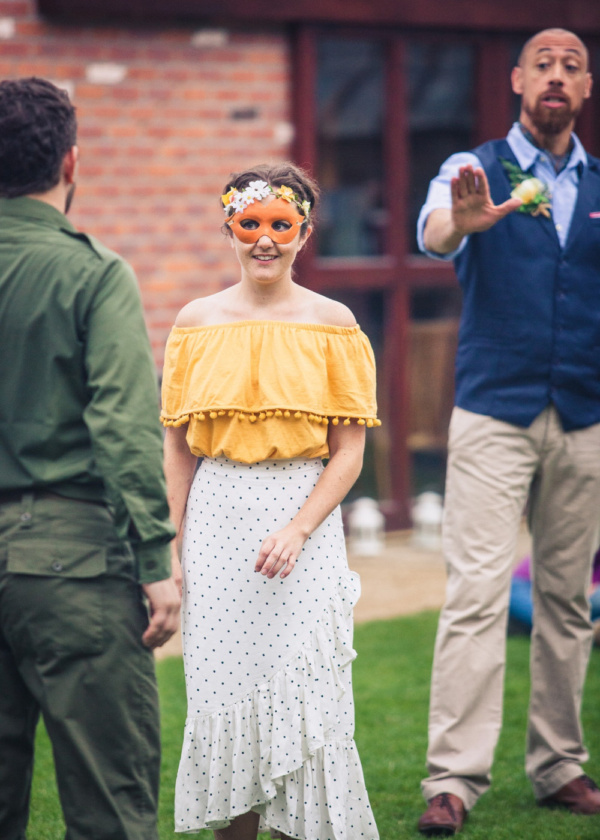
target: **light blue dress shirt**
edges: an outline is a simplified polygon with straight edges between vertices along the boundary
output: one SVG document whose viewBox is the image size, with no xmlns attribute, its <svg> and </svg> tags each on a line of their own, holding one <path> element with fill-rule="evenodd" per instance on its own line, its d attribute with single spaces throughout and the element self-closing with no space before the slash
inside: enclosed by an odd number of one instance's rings
<svg viewBox="0 0 600 840">
<path fill-rule="evenodd" d="M 575 134 L 572 135 L 574 145 L 567 165 L 557 174 L 549 156 L 526 139 L 518 123 L 514 123 L 506 139 L 514 154 L 521 169 L 525 172 L 529 171 L 537 178 L 549 187 L 552 207 L 551 212 L 561 247 L 565 246 L 577 197 L 580 175 L 580 165 L 587 166 L 587 156 L 581 143 Z M 426 201 L 420 213 L 417 225 L 417 239 L 420 250 L 431 257 L 444 260 L 451 260 L 463 250 L 469 237 L 464 237 L 459 247 L 455 251 L 442 255 L 425 249 L 423 238 L 423 232 L 427 218 L 434 209 L 451 209 L 451 197 L 450 182 L 452 178 L 457 176 L 460 167 L 470 164 L 474 167 L 481 167 L 481 163 L 475 154 L 467 151 L 453 155 L 442 164 L 439 174 L 431 181 Z"/>
</svg>

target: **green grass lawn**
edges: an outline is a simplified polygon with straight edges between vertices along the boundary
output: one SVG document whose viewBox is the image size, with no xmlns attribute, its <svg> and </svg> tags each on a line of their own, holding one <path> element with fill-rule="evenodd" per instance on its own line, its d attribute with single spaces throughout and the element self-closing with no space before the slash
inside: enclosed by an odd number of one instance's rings
<svg viewBox="0 0 600 840">
<path fill-rule="evenodd" d="M 359 626 L 355 633 L 355 646 L 359 654 L 353 668 L 357 717 L 356 738 L 362 759 L 367 785 L 382 840 L 417 839 L 416 823 L 423 806 L 418 786 L 424 770 L 429 681 L 436 615 L 429 613 Z M 528 693 L 528 639 L 511 637 L 508 642 L 508 657 L 504 725 L 496 756 L 493 785 L 470 816 L 463 832 L 466 840 L 600 840 L 600 817 L 577 817 L 562 811 L 549 811 L 536 806 L 522 767 Z M 158 664 L 163 720 L 163 758 L 161 802 L 159 823 L 161 840 L 176 838 L 172 827 L 173 793 L 185 713 L 185 694 L 181 659 L 169 659 Z M 30 840 L 62 840 L 64 829 L 56 794 L 50 750 L 46 734 L 40 726 L 29 835 Z M 586 768 L 591 776 L 600 779 L 600 651 L 594 650 L 590 666 L 583 709 L 586 740 L 592 759 Z M 212 832 L 201 832 L 194 837 L 212 839 Z"/>
</svg>

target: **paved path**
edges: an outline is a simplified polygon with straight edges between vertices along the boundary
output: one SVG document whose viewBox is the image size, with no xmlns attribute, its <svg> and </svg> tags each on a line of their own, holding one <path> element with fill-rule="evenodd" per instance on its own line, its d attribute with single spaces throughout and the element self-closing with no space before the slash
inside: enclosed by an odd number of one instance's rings
<svg viewBox="0 0 600 840">
<path fill-rule="evenodd" d="M 415 546 L 411 531 L 387 533 L 384 550 L 377 557 L 358 557 L 350 551 L 348 556 L 350 568 L 360 574 L 362 587 L 361 597 L 354 611 L 356 623 L 396 617 L 402 615 L 441 608 L 444 599 L 445 581 L 444 564 L 439 550 L 428 550 Z M 181 654 L 181 637 L 177 634 L 165 646 L 157 651 L 157 658 Z M 520 559 L 529 551 L 530 543 L 528 533 L 523 525 L 518 543 L 516 559 Z"/>
</svg>

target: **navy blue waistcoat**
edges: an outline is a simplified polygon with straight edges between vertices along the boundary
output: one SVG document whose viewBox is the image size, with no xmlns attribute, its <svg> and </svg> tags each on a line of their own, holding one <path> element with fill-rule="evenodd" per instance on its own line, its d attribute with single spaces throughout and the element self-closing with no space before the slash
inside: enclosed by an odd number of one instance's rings
<svg viewBox="0 0 600 840">
<path fill-rule="evenodd" d="M 600 422 L 600 214 L 600 169 L 600 160 L 588 156 L 589 166 L 583 169 L 578 196 L 565 248 L 561 248 L 552 219 L 514 212 L 484 233 L 470 235 L 466 248 L 454 261 L 464 297 L 456 362 L 456 404 L 465 409 L 525 427 L 551 402 L 555 405 L 566 432 Z M 498 157 L 517 162 L 506 140 L 490 141 L 474 150 L 486 172 L 495 205 L 509 199 L 511 186 Z"/>
</svg>

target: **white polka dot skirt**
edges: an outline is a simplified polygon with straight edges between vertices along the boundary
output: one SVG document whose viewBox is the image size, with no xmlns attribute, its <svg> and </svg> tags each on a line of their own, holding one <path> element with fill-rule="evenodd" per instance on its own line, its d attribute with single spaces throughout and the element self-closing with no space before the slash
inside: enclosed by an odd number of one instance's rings
<svg viewBox="0 0 600 840">
<path fill-rule="evenodd" d="M 204 459 L 194 479 L 187 506 L 183 545 L 184 602 L 182 612 L 183 648 L 189 711 L 176 786 L 175 829 L 181 833 L 225 827 L 237 816 L 252 810 L 261 814 L 261 830 L 276 830 L 300 840 L 379 840 L 354 739 L 354 713 L 351 682 L 352 642 L 352 609 L 360 594 L 359 576 L 348 569 L 339 507 L 308 539 L 293 572 L 286 578 L 269 579 L 253 570 L 263 538 L 287 525 L 309 496 L 324 468 L 320 460 L 264 461 L 250 466 L 222 458 Z"/>
</svg>

